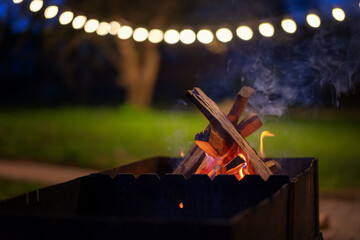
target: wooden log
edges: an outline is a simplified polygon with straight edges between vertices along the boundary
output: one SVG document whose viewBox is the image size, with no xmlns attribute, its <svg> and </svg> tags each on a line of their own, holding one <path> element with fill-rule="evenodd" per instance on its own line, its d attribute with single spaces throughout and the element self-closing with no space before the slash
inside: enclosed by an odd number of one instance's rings
<svg viewBox="0 0 360 240">
<path fill-rule="evenodd" d="M 241 134 L 244 139 L 259 129 L 263 124 L 261 120 L 258 115 L 252 112 L 251 111 L 236 127 L 237 131 Z"/>
<path fill-rule="evenodd" d="M 184 157 L 173 173 L 178 174 L 182 174 L 185 178 L 189 178 L 196 170 L 200 166 L 205 156 L 205 152 L 194 143 Z M 237 122 L 244 110 L 254 90 L 249 87 L 245 86 L 240 89 L 240 90 L 237 94 L 233 105 L 228 115 L 230 115 L 234 122 Z M 236 111 L 234 110 L 238 107 L 242 108 Z M 211 127 L 208 125 L 207 129 Z"/>
<path fill-rule="evenodd" d="M 195 135 L 195 143 L 204 151 L 208 154 L 213 157 L 220 157 L 227 153 L 229 149 L 233 144 L 234 141 L 225 134 L 221 133 L 217 133 L 213 128 L 207 128 L 206 130 Z M 236 126 L 239 119 L 246 107 L 250 98 L 254 94 L 254 89 L 250 88 L 251 87 L 243 86 L 237 94 L 231 109 L 227 116 L 232 123 L 232 124 Z M 251 127 L 255 124 L 250 124 L 249 126 L 243 126 L 243 128 L 247 127 L 245 130 L 251 131 Z M 250 121 L 255 121 L 258 119 L 246 119 Z M 251 117 L 255 115 L 254 113 Z M 244 131 L 245 135 L 247 133 Z"/>
<path fill-rule="evenodd" d="M 243 86 L 245 87 L 242 87 L 236 96 L 235 99 L 234 103 L 228 115 L 228 117 L 231 123 L 236 126 L 240 117 L 244 111 L 247 105 L 249 100 L 253 94 L 255 90 L 247 86 Z"/>
<path fill-rule="evenodd" d="M 187 179 L 193 174 L 200 165 L 205 156 L 205 152 L 195 144 L 193 144 L 180 163 L 177 167 L 173 172 L 175 174 L 181 174 Z"/>
<path fill-rule="evenodd" d="M 230 146 L 220 136 L 214 129 L 209 129 L 197 134 L 195 137 L 195 143 L 203 150 L 208 154 L 213 157 L 221 157 L 225 155 L 229 162 L 237 155 L 237 150 L 238 146 L 231 138 Z M 261 119 L 254 113 L 250 113 L 242 120 L 236 128 L 241 135 L 245 138 L 252 134 L 262 126 Z"/>
<path fill-rule="evenodd" d="M 227 146 L 225 139 L 222 138 L 216 131 L 211 128 L 208 128 L 202 132 L 195 135 L 195 143 L 204 151 L 213 158 L 220 157 L 226 153 L 229 149 Z"/>
<path fill-rule="evenodd" d="M 259 175 L 266 181 L 272 173 L 270 170 L 260 158 L 255 151 L 247 142 L 241 135 L 227 117 L 211 99 L 207 97 L 205 93 L 203 93 L 201 89 L 195 88 L 191 91 L 187 91 L 186 95 L 203 114 L 209 121 L 212 127 L 220 134 L 226 134 L 236 142 L 244 152 L 248 158 L 248 168 L 249 168 Z"/>
</svg>

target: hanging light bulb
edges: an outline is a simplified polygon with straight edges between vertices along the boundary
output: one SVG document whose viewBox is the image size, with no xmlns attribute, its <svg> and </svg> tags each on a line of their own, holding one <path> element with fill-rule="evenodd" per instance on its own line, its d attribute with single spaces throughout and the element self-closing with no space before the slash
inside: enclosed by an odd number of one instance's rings
<svg viewBox="0 0 360 240">
<path fill-rule="evenodd" d="M 284 31 L 288 33 L 295 33 L 297 28 L 297 26 L 294 20 L 290 19 L 284 19 L 283 21 L 282 19 L 281 25 Z"/>
<path fill-rule="evenodd" d="M 192 44 L 196 39 L 196 35 L 194 31 L 190 29 L 185 29 L 180 32 L 180 41 L 185 44 Z"/>
<path fill-rule="evenodd" d="M 97 28 L 96 33 L 100 36 L 104 36 L 108 34 L 110 30 L 110 26 L 109 23 L 105 22 L 101 22 L 99 25 L 98 30 Z"/>
<path fill-rule="evenodd" d="M 138 42 L 142 42 L 146 40 L 148 37 L 149 31 L 147 29 L 143 28 L 139 27 L 141 28 L 136 28 L 133 33 L 133 39 Z"/>
<path fill-rule="evenodd" d="M 125 25 L 121 27 L 120 28 L 118 31 L 118 36 L 119 38 L 124 40 L 128 39 L 132 36 L 133 30 L 130 26 L 127 26 Z"/>
<path fill-rule="evenodd" d="M 250 27 L 246 26 L 241 26 L 236 29 L 236 33 L 239 38 L 246 41 L 250 40 L 253 36 L 253 32 Z"/>
<path fill-rule="evenodd" d="M 117 35 L 119 30 L 121 26 L 120 25 L 117 21 L 111 21 L 109 25 L 110 25 L 110 28 L 109 33 L 112 35 Z"/>
<path fill-rule="evenodd" d="M 344 21 L 345 17 L 345 12 L 340 8 L 335 8 L 332 10 L 332 14 L 334 18 L 338 21 Z"/>
<path fill-rule="evenodd" d="M 64 12 L 60 15 L 59 20 L 60 24 L 64 25 L 68 24 L 72 21 L 74 16 L 73 12 L 69 11 L 66 11 Z"/>
<path fill-rule="evenodd" d="M 158 29 L 152 29 L 149 33 L 148 40 L 152 43 L 158 43 L 162 41 L 164 36 L 164 35 L 163 31 L 162 31 Z"/>
<path fill-rule="evenodd" d="M 80 15 L 76 17 L 75 17 L 72 22 L 72 25 L 74 29 L 81 29 L 84 25 L 87 19 L 85 16 L 81 15 Z"/>
<path fill-rule="evenodd" d="M 30 10 L 30 11 L 34 12 L 38 12 L 43 6 L 43 1 L 41 0 L 33 0 L 30 4 L 29 6 Z"/>
<path fill-rule="evenodd" d="M 218 40 L 225 43 L 231 41 L 233 37 L 233 35 L 231 31 L 227 28 L 221 28 L 216 31 L 216 36 Z"/>
<path fill-rule="evenodd" d="M 321 24 L 321 20 L 320 20 L 319 16 L 318 16 L 315 14 L 308 14 L 306 18 L 307 22 L 310 26 L 314 28 L 318 28 Z"/>
<path fill-rule="evenodd" d="M 272 37 L 274 35 L 274 31 L 275 31 L 273 26 L 271 25 L 273 24 L 267 23 L 263 23 L 259 25 L 259 31 L 261 34 L 262 35 L 266 37 Z"/>
<path fill-rule="evenodd" d="M 99 21 L 95 19 L 89 19 L 86 23 L 84 27 L 85 32 L 89 33 L 93 33 L 94 32 L 98 29 L 99 25 Z"/>
<path fill-rule="evenodd" d="M 56 6 L 49 6 L 45 9 L 44 14 L 45 18 L 50 19 L 50 18 L 54 18 L 57 15 L 58 11 L 58 7 Z"/>
<path fill-rule="evenodd" d="M 169 44 L 173 44 L 177 43 L 180 39 L 180 35 L 178 31 L 173 29 L 169 29 L 171 30 L 167 30 L 164 35 L 164 41 Z"/>
<path fill-rule="evenodd" d="M 197 34 L 197 37 L 198 41 L 204 44 L 208 44 L 212 42 L 214 38 L 214 37 L 213 33 L 209 30 L 205 29 L 200 30 Z"/>
</svg>

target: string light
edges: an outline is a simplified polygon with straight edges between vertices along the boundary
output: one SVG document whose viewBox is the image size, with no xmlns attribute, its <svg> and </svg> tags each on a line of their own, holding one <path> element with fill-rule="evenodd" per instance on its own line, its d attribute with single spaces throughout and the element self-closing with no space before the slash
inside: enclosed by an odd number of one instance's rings
<svg viewBox="0 0 360 240">
<path fill-rule="evenodd" d="M 73 12 L 69 11 L 65 11 L 67 12 L 64 12 L 60 15 L 59 20 L 60 24 L 64 25 L 68 24 L 72 21 L 74 16 Z"/>
<path fill-rule="evenodd" d="M 153 29 L 150 31 L 144 28 L 137 28 L 134 30 L 129 26 L 121 26 L 119 22 L 115 21 L 109 22 L 111 23 L 103 22 L 99 23 L 99 20 L 93 19 L 87 20 L 86 16 L 81 15 L 74 17 L 74 13 L 70 11 L 66 11 L 60 14 L 59 19 L 60 24 L 65 25 L 71 23 L 74 29 L 80 29 L 84 27 L 84 30 L 89 33 L 95 32 L 101 36 L 107 35 L 109 33 L 112 35 L 116 35 L 121 39 L 128 39 L 132 36 L 135 41 L 142 42 L 147 39 L 152 43 L 158 43 L 164 40 L 166 43 L 173 44 L 177 43 L 180 41 L 185 44 L 190 44 L 194 43 L 196 39 L 203 44 L 209 44 L 213 42 L 214 38 L 214 34 L 209 29 L 202 29 L 196 33 L 190 29 L 183 29 L 180 33 L 176 30 L 172 29 L 166 31 L 165 33 L 159 29 Z M 221 28 L 216 31 L 215 35 L 218 40 L 225 43 L 230 42 L 233 38 L 233 32 L 227 28 Z M 253 32 L 251 28 L 247 26 L 239 26 L 236 30 L 236 35 L 242 40 L 247 41 L 253 38 Z M 297 28 L 296 22 L 292 19 L 287 19 L 281 20 L 281 26 L 284 31 L 291 34 L 296 32 Z M 272 24 L 268 23 L 261 23 L 258 27 L 260 34 L 266 37 L 273 37 L 275 30 Z M 313 13 L 311 13 L 306 16 L 306 20 L 309 26 L 316 28 L 320 27 L 321 23 L 320 17 Z M 48 19 L 53 18 L 60 12 L 58 6 L 53 5 L 47 7 L 44 12 L 44 16 Z M 332 10 L 332 14 L 335 20 L 344 22 L 346 15 L 343 9 L 337 7 Z M 44 4 L 43 0 L 31 0 L 29 7 L 30 11 L 37 12 L 41 10 Z M 23 0 L 12 0 L 15 5 L 23 2 Z"/>
<path fill-rule="evenodd" d="M 138 42 L 142 42 L 146 40 L 148 38 L 148 34 L 149 34 L 148 30 L 144 28 L 136 28 L 133 33 L 133 39 Z"/>
<path fill-rule="evenodd" d="M 118 36 L 119 38 L 124 40 L 128 39 L 132 36 L 133 30 L 130 26 L 127 26 L 125 25 L 121 27 L 120 28 L 118 31 Z"/>
<path fill-rule="evenodd" d="M 231 41 L 233 37 L 233 35 L 231 31 L 227 28 L 221 28 L 216 31 L 216 36 L 218 40 L 225 43 Z"/>
<path fill-rule="evenodd" d="M 180 35 L 179 32 L 173 29 L 169 29 L 171 30 L 167 30 L 164 35 L 164 41 L 169 44 L 173 44 L 177 43 L 180 39 Z"/>
<path fill-rule="evenodd" d="M 111 21 L 110 24 L 110 28 L 109 33 L 112 35 L 117 35 L 119 30 L 121 26 L 120 25 L 117 21 Z"/>
<path fill-rule="evenodd" d="M 105 22 L 101 22 L 99 25 L 98 30 L 97 28 L 96 32 L 99 36 L 103 36 L 108 34 L 110 30 L 110 26 L 109 23 Z"/>
<path fill-rule="evenodd" d="M 180 32 L 180 41 L 184 43 L 185 44 L 191 44 L 196 41 L 196 36 L 195 32 L 190 29 L 185 29 Z"/>
<path fill-rule="evenodd" d="M 50 6 L 46 8 L 44 12 L 44 14 L 45 18 L 50 19 L 50 18 L 54 18 L 57 15 L 58 11 L 58 7 L 56 6 Z"/>
<path fill-rule="evenodd" d="M 241 26 L 236 29 L 236 33 L 239 38 L 246 41 L 250 40 L 253 36 L 253 32 L 250 27 L 246 26 Z"/>
<path fill-rule="evenodd" d="M 284 19 L 283 21 L 282 19 L 281 25 L 284 31 L 288 33 L 295 33 L 297 28 L 297 26 L 295 21 L 291 19 Z"/>
<path fill-rule="evenodd" d="M 308 14 L 306 18 L 307 22 L 310 26 L 314 28 L 318 28 L 321 24 L 321 20 L 320 20 L 319 16 L 318 16 L 315 14 Z"/>
<path fill-rule="evenodd" d="M 84 25 L 87 19 L 85 16 L 81 15 L 80 15 L 76 17 L 75 17 L 72 22 L 72 25 L 74 29 L 81 29 Z"/>
<path fill-rule="evenodd" d="M 332 10 L 332 14 L 335 20 L 336 19 L 338 21 L 344 21 L 345 17 L 345 12 L 340 8 L 335 8 Z"/>
<path fill-rule="evenodd" d="M 263 23 L 259 25 L 259 30 L 260 34 L 266 37 L 272 37 L 274 35 L 274 31 L 275 31 L 273 26 L 269 23 Z"/>
<path fill-rule="evenodd" d="M 152 29 L 149 33 L 148 40 L 152 43 L 158 43 L 162 41 L 164 36 L 164 35 L 163 31 L 162 31 L 158 29 Z"/>
<path fill-rule="evenodd" d="M 43 6 L 43 1 L 41 0 L 34 0 L 30 3 L 29 7 L 30 11 L 34 12 L 38 12 Z"/>
<path fill-rule="evenodd" d="M 200 30 L 197 34 L 197 37 L 198 41 L 204 44 L 208 44 L 212 42 L 214 38 L 214 37 L 213 33 L 209 30 L 205 29 Z"/>
</svg>

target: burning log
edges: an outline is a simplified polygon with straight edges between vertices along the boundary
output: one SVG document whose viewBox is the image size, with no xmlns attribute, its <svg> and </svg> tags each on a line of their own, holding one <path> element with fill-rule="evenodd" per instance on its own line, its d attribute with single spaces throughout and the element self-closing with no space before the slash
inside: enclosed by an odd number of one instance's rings
<svg viewBox="0 0 360 240">
<path fill-rule="evenodd" d="M 173 173 L 177 174 L 181 174 L 187 178 L 188 178 L 198 169 L 200 165 L 203 161 L 205 157 L 205 153 L 198 145 L 194 143 L 189 150 Z M 252 88 L 245 86 L 240 89 L 236 96 L 235 100 L 231 109 L 228 115 L 228 117 L 233 123 L 237 123 L 247 104 L 250 98 L 254 91 Z M 216 138 L 217 140 L 226 142 L 225 138 L 231 141 L 231 139 L 225 135 L 222 136 L 216 133 L 211 133 L 211 130 L 208 133 L 209 137 L 208 139 Z M 205 142 L 201 143 L 203 148 L 217 156 L 218 150 L 210 149 L 214 147 L 207 143 L 209 142 L 203 141 Z M 211 128 L 208 126 L 204 132 Z"/>
<path fill-rule="evenodd" d="M 196 140 L 195 141 L 199 147 L 203 149 L 206 153 L 214 158 L 219 157 L 212 155 L 209 149 L 210 148 L 206 149 L 202 146 L 210 146 L 215 150 L 212 151 L 217 153 L 221 152 L 217 149 L 227 149 L 227 152 L 223 153 L 217 163 L 223 166 L 219 173 L 224 173 L 233 167 L 227 167 L 227 165 L 233 161 L 235 161 L 231 164 L 235 164 L 237 162 L 239 151 L 239 147 L 233 140 L 231 146 L 227 148 L 227 145 L 222 146 L 218 143 L 225 144 L 223 140 L 217 140 L 220 142 L 215 142 L 215 138 L 210 138 L 207 145 L 200 141 Z M 259 117 L 255 113 L 251 113 L 242 120 L 236 128 L 243 137 L 246 138 L 257 130 L 263 125 Z M 206 168 L 207 169 L 215 167 L 216 162 L 214 161 L 210 166 L 206 166 L 209 164 L 205 159 L 199 167 L 195 173 L 198 174 L 207 174 Z M 195 135 L 195 139 L 198 138 Z M 216 147 L 220 145 L 220 147 Z"/>
<path fill-rule="evenodd" d="M 250 171 L 253 171 L 259 175 L 266 181 L 272 173 L 270 170 L 260 158 L 254 150 L 241 135 L 234 126 L 225 115 L 213 101 L 209 98 L 199 88 L 195 88 L 191 91 L 187 91 L 186 95 L 194 104 L 204 115 L 208 119 L 210 123 L 212 128 L 220 135 L 229 137 L 235 141 L 246 155 L 249 163 L 248 167 Z"/>
<path fill-rule="evenodd" d="M 195 142 L 197 145 L 199 147 L 205 152 L 211 156 L 215 158 L 216 157 L 220 157 L 226 153 L 229 150 L 227 146 L 226 142 L 217 132 L 210 128 L 208 128 L 205 130 L 195 135 Z"/>
<path fill-rule="evenodd" d="M 220 157 L 228 153 L 229 150 L 233 152 L 237 146 L 232 139 L 227 141 L 220 136 L 214 129 L 209 128 L 200 133 L 196 134 L 195 139 L 195 143 L 204 151 L 211 156 L 215 158 Z M 261 127 L 262 123 L 259 117 L 255 113 L 251 113 L 246 117 L 244 118 L 236 128 L 241 135 L 245 138 L 253 133 Z M 233 155 L 229 161 L 233 159 Z"/>
</svg>

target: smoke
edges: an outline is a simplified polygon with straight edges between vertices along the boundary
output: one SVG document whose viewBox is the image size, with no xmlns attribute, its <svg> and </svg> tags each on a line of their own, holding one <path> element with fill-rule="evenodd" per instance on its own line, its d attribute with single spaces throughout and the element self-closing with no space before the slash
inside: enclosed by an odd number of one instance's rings
<svg viewBox="0 0 360 240">
<path fill-rule="evenodd" d="M 355 73 L 359 71 L 360 55 L 360 26 L 355 22 L 348 24 L 341 24 L 331 23 L 323 26 L 313 33 L 303 32 L 284 40 L 281 36 L 273 39 L 266 39 L 260 36 L 248 43 L 238 42 L 230 46 L 228 54 L 228 63 L 226 68 L 220 70 L 222 78 L 215 81 L 203 76 L 199 80 L 199 85 L 212 88 L 212 82 L 221 82 L 221 86 L 213 90 L 227 90 L 236 85 L 250 85 L 256 90 L 256 94 L 251 98 L 250 104 L 257 113 L 281 116 L 289 106 L 301 106 L 310 107 L 332 106 L 339 107 L 339 97 L 352 91 L 359 78 Z M 228 88 L 223 86 L 226 81 Z"/>
</svg>

